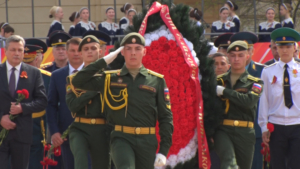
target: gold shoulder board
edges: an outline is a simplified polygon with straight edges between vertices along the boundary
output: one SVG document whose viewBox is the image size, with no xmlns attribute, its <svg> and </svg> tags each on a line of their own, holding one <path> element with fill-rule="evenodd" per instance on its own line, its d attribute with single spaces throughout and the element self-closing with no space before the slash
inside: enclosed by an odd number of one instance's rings
<svg viewBox="0 0 300 169">
<path fill-rule="evenodd" d="M 112 70 L 108 71 L 104 71 L 105 75 L 106 74 L 119 73 L 121 71 L 119 70 Z"/>
<path fill-rule="evenodd" d="M 42 64 L 41 63 L 40 68 L 44 69 L 49 67 L 53 65 L 53 62 L 50 62 L 46 63 Z"/>
<path fill-rule="evenodd" d="M 156 76 L 160 78 L 163 78 L 165 76 L 163 75 L 158 73 L 151 70 L 147 69 L 149 74 Z"/>
<path fill-rule="evenodd" d="M 39 69 L 41 73 L 47 75 L 47 76 L 51 76 L 52 74 L 52 73 L 42 69 Z"/>
<path fill-rule="evenodd" d="M 260 78 L 257 78 L 250 75 L 249 74 L 247 78 L 253 81 L 257 82 L 261 80 Z"/>
<path fill-rule="evenodd" d="M 95 77 L 99 77 L 103 76 L 102 72 L 101 74 L 98 73 L 93 76 Z"/>
</svg>

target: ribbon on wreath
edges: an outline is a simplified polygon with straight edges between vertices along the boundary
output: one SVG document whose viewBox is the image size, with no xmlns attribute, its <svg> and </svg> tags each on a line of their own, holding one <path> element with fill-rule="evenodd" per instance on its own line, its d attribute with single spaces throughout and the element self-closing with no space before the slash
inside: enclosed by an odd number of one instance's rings
<svg viewBox="0 0 300 169">
<path fill-rule="evenodd" d="M 144 36 L 147 26 L 148 17 L 160 11 L 160 15 L 162 19 L 170 31 L 174 36 L 177 42 L 183 53 L 184 58 L 186 63 L 189 67 L 191 71 L 190 76 L 194 83 L 195 83 L 197 96 L 197 102 L 196 106 L 197 114 L 197 132 L 198 144 L 199 168 L 202 169 L 209 169 L 211 166 L 210 156 L 205 134 L 203 118 L 203 102 L 202 97 L 201 86 L 198 77 L 198 67 L 195 61 L 194 60 L 190 50 L 184 40 L 182 36 L 174 24 L 170 16 L 169 9 L 170 8 L 166 5 L 162 5 L 158 2 L 154 2 L 145 17 L 140 27 L 139 32 L 142 36 Z"/>
</svg>

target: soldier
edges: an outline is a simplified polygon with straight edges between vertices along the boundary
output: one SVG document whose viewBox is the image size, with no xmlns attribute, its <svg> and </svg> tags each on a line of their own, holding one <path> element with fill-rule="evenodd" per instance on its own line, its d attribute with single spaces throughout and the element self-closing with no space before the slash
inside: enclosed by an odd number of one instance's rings
<svg viewBox="0 0 300 169">
<path fill-rule="evenodd" d="M 227 33 L 223 34 L 219 36 L 218 37 L 214 42 L 214 47 L 215 45 L 218 49 L 218 51 L 216 52 L 224 53 L 222 54 L 227 55 L 227 49 L 230 44 L 230 37 L 234 34 L 232 33 Z"/>
<path fill-rule="evenodd" d="M 249 58 L 248 46 L 246 42 L 242 41 L 236 41 L 229 46 L 227 50 L 229 59 L 231 64 L 231 70 L 228 72 L 217 77 L 217 95 L 220 96 L 226 105 L 223 123 L 216 132 L 214 139 L 216 153 L 219 155 L 221 163 L 221 169 L 234 168 L 240 167 L 242 169 L 251 169 L 252 161 L 254 151 L 255 139 L 254 122 L 257 108 L 257 104 L 262 90 L 263 90 L 263 81 L 250 75 L 245 68 L 246 62 Z"/>
<path fill-rule="evenodd" d="M 258 43 L 258 38 L 254 33 L 248 32 L 240 32 L 231 36 L 230 41 L 233 42 L 240 40 L 242 41 L 246 41 L 248 45 L 248 51 L 250 56 L 246 63 L 246 69 L 251 76 L 259 78 L 261 77 L 261 73 L 264 67 L 265 66 L 261 64 L 253 61 L 252 58 L 254 51 L 254 45 L 257 41 Z M 257 122 L 258 115 L 256 110 L 256 114 L 255 116 L 256 118 L 254 122 L 254 126 L 256 138 L 256 141 L 254 155 L 252 166 L 252 169 L 262 169 L 263 163 L 263 159 L 262 155 L 260 151 L 261 149 L 262 137 L 261 130 Z M 256 106 L 259 107 L 259 106 L 260 105 Z"/>
<path fill-rule="evenodd" d="M 110 36 L 104 32 L 95 30 L 90 30 L 92 31 L 86 31 L 88 32 L 84 33 L 83 37 L 87 36 L 88 35 L 92 35 L 98 38 L 100 45 L 100 49 L 103 51 L 101 52 L 100 53 L 99 58 L 103 58 L 105 55 L 106 49 L 106 45 L 109 44 L 109 43 L 111 40 Z"/>
<path fill-rule="evenodd" d="M 53 62 L 49 62 L 41 65 L 41 69 L 48 70 L 46 71 L 52 72 L 67 65 L 68 64 L 68 60 L 67 58 L 65 42 L 72 37 L 71 36 L 71 35 L 63 31 L 53 31 L 49 36 L 49 41 L 53 49 L 52 53 L 53 51 L 54 60 Z"/>
<path fill-rule="evenodd" d="M 114 130 L 111 134 L 111 153 L 113 161 L 117 169 L 141 169 L 153 169 L 153 162 L 156 167 L 162 166 L 166 164 L 166 157 L 172 143 L 173 119 L 169 98 L 168 88 L 162 75 L 147 69 L 142 64 L 142 58 L 146 54 L 144 37 L 137 33 L 130 33 L 124 37 L 120 45 L 122 46 L 118 50 L 91 64 L 80 71 L 74 77 L 72 81 L 74 87 L 86 90 L 103 91 L 103 100 L 106 104 L 104 109 L 107 113 L 107 119 L 109 124 L 114 125 Z M 120 51 L 124 57 L 126 63 L 121 70 L 109 71 L 105 71 L 102 76 L 94 76 L 98 71 L 106 68 L 108 64 L 112 62 Z M 160 129 L 159 133 L 161 137 L 160 147 L 155 159 L 156 150 L 158 145 L 155 133 L 155 126 L 158 119 Z M 86 40 L 95 41 L 99 40 L 87 35 Z"/>
<path fill-rule="evenodd" d="M 28 168 L 33 169 L 42 169 L 43 167 L 40 163 L 40 161 L 43 161 L 44 146 L 46 143 L 46 137 L 45 139 L 46 132 L 45 128 L 46 126 L 45 121 L 45 116 L 46 110 L 45 110 L 41 112 L 32 113 L 33 123 L 33 141 L 30 150 L 30 155 L 29 164 Z M 23 62 L 28 64 L 37 68 L 39 68 L 42 60 L 43 60 L 43 55 L 47 50 L 47 45 L 42 41 L 41 40 L 32 38 L 33 39 L 25 39 L 25 44 L 26 42 L 24 55 Z M 41 72 L 46 92 L 48 92 L 48 88 L 50 80 L 51 74 L 52 73 L 45 70 L 39 69 Z"/>
<path fill-rule="evenodd" d="M 106 123 L 105 117 L 105 113 L 99 113 L 102 109 L 102 104 L 101 100 L 102 96 L 99 91 L 86 91 L 74 88 L 72 84 L 72 79 L 74 75 L 70 75 L 67 79 L 67 89 L 66 101 L 69 108 L 75 120 L 70 129 L 69 137 L 71 150 L 74 156 L 75 169 L 88 169 L 88 158 L 87 154 L 90 153 L 92 164 L 93 169 L 99 168 L 104 169 L 109 169 L 110 165 L 109 144 L 109 127 Z M 101 43 L 97 41 L 88 40 L 88 38 L 97 38 L 93 36 L 87 36 L 80 44 L 78 49 L 83 58 L 85 68 L 91 63 L 97 60 L 103 51 L 102 51 L 100 47 Z M 97 30 L 93 33 L 97 34 Z M 98 72 L 103 74 L 103 71 Z M 96 74 L 97 76 L 100 74 Z"/>
<path fill-rule="evenodd" d="M 300 92 L 299 88 L 300 80 L 300 64 L 293 57 L 296 48 L 294 43 L 300 41 L 300 36 L 298 32 L 290 28 L 280 28 L 272 32 L 271 37 L 276 44 L 278 53 L 280 57 L 279 61 L 265 68 L 262 73 L 262 79 L 265 83 L 265 89 L 260 100 L 259 115 L 259 124 L 261 128 L 263 141 L 266 145 L 270 145 L 271 165 L 273 169 L 286 169 L 284 168 L 296 169 L 300 168 L 299 158 L 300 146 L 300 118 L 299 120 L 300 112 L 300 107 L 299 100 Z M 274 124 L 274 130 L 271 134 L 267 127 L 268 122 Z"/>
<path fill-rule="evenodd" d="M 229 61 L 227 56 L 222 53 L 216 53 L 212 55 L 212 59 L 214 60 L 215 72 L 215 73 L 217 76 L 225 73 L 230 69 L 230 66 Z"/>
</svg>

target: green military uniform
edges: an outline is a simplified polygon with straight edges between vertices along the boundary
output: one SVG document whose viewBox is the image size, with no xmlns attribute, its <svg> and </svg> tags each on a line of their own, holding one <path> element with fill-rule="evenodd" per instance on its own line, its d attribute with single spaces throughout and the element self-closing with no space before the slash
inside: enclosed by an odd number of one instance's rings
<svg viewBox="0 0 300 169">
<path fill-rule="evenodd" d="M 44 110 L 44 111 L 32 113 L 33 123 L 33 140 L 30 151 L 30 155 L 28 167 L 32 169 L 41 169 L 44 167 L 39 162 L 43 160 L 44 146 L 46 143 L 46 137 L 45 139 L 46 132 L 45 128 L 46 126 L 45 121 L 45 116 L 46 110 Z M 46 52 L 47 48 L 46 44 L 42 41 L 41 40 L 32 38 L 33 39 L 26 39 L 26 45 L 25 45 L 23 62 L 26 63 L 30 63 L 32 62 L 36 59 L 37 53 L 42 53 Z M 48 87 L 50 82 L 51 73 L 47 71 L 40 69 L 39 69 L 42 75 L 43 80 L 46 91 L 48 91 Z"/>
<path fill-rule="evenodd" d="M 155 133 L 155 126 L 158 119 L 160 129 L 159 133 L 161 137 L 159 152 L 166 156 L 172 143 L 173 122 L 168 90 L 163 75 L 159 74 L 147 69 L 143 65 L 139 70 L 137 77 L 133 78 L 125 65 L 121 70 L 111 71 L 107 71 L 103 74 L 98 76 L 93 75 L 100 70 L 105 69 L 107 65 L 104 59 L 98 59 L 96 62 L 92 63 L 77 73 L 72 80 L 72 84 L 76 87 L 86 90 L 97 91 L 103 91 L 103 101 L 106 103 L 104 109 L 107 113 L 107 119 L 109 123 L 115 126 L 111 134 L 111 153 L 113 161 L 117 169 L 153 169 L 156 151 L 158 145 Z M 122 45 L 125 43 L 134 43 L 144 45 L 144 42 L 140 36 L 135 35 L 124 37 Z"/>
<path fill-rule="evenodd" d="M 249 169 L 251 168 L 255 142 L 255 136 L 254 123 L 257 107 L 257 103 L 261 94 L 263 87 L 263 82 L 258 78 L 253 77 L 246 71 L 237 79 L 236 83 L 232 86 L 231 78 L 232 74 L 231 69 L 230 71 L 217 77 L 218 85 L 225 87 L 223 91 L 221 98 L 224 102 L 225 110 L 224 119 L 222 124 L 216 132 L 214 139 L 215 145 L 215 149 L 220 158 L 221 164 L 221 169 L 234 169 L 238 167 L 238 166 L 242 169 Z M 246 50 L 248 45 L 244 42 L 240 43 L 242 41 L 237 41 L 229 46 L 228 51 L 234 50 L 237 51 Z"/>
<path fill-rule="evenodd" d="M 90 153 L 92 164 L 93 169 L 97 168 L 110 169 L 109 140 L 109 127 L 105 121 L 105 114 L 101 112 L 102 107 L 101 105 L 100 92 L 96 91 L 86 91 L 73 88 L 72 84 L 70 81 L 74 75 L 67 78 L 67 90 L 66 101 L 69 108 L 75 118 L 75 122 L 71 126 L 69 134 L 70 146 L 72 152 L 74 156 L 75 169 L 88 169 L 88 158 L 87 154 Z"/>
</svg>

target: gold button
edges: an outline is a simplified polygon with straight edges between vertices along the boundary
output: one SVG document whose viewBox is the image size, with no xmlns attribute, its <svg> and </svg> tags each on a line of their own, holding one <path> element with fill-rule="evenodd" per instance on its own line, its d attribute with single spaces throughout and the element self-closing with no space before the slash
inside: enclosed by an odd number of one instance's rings
<svg viewBox="0 0 300 169">
<path fill-rule="evenodd" d="M 95 124 L 96 123 L 96 119 L 92 118 L 94 119 L 91 119 L 91 124 Z"/>
<path fill-rule="evenodd" d="M 140 134 L 141 132 L 141 128 L 137 127 L 136 129 L 135 127 L 135 134 Z"/>
<path fill-rule="evenodd" d="M 233 124 L 235 126 L 239 126 L 239 121 L 235 120 Z"/>
</svg>

